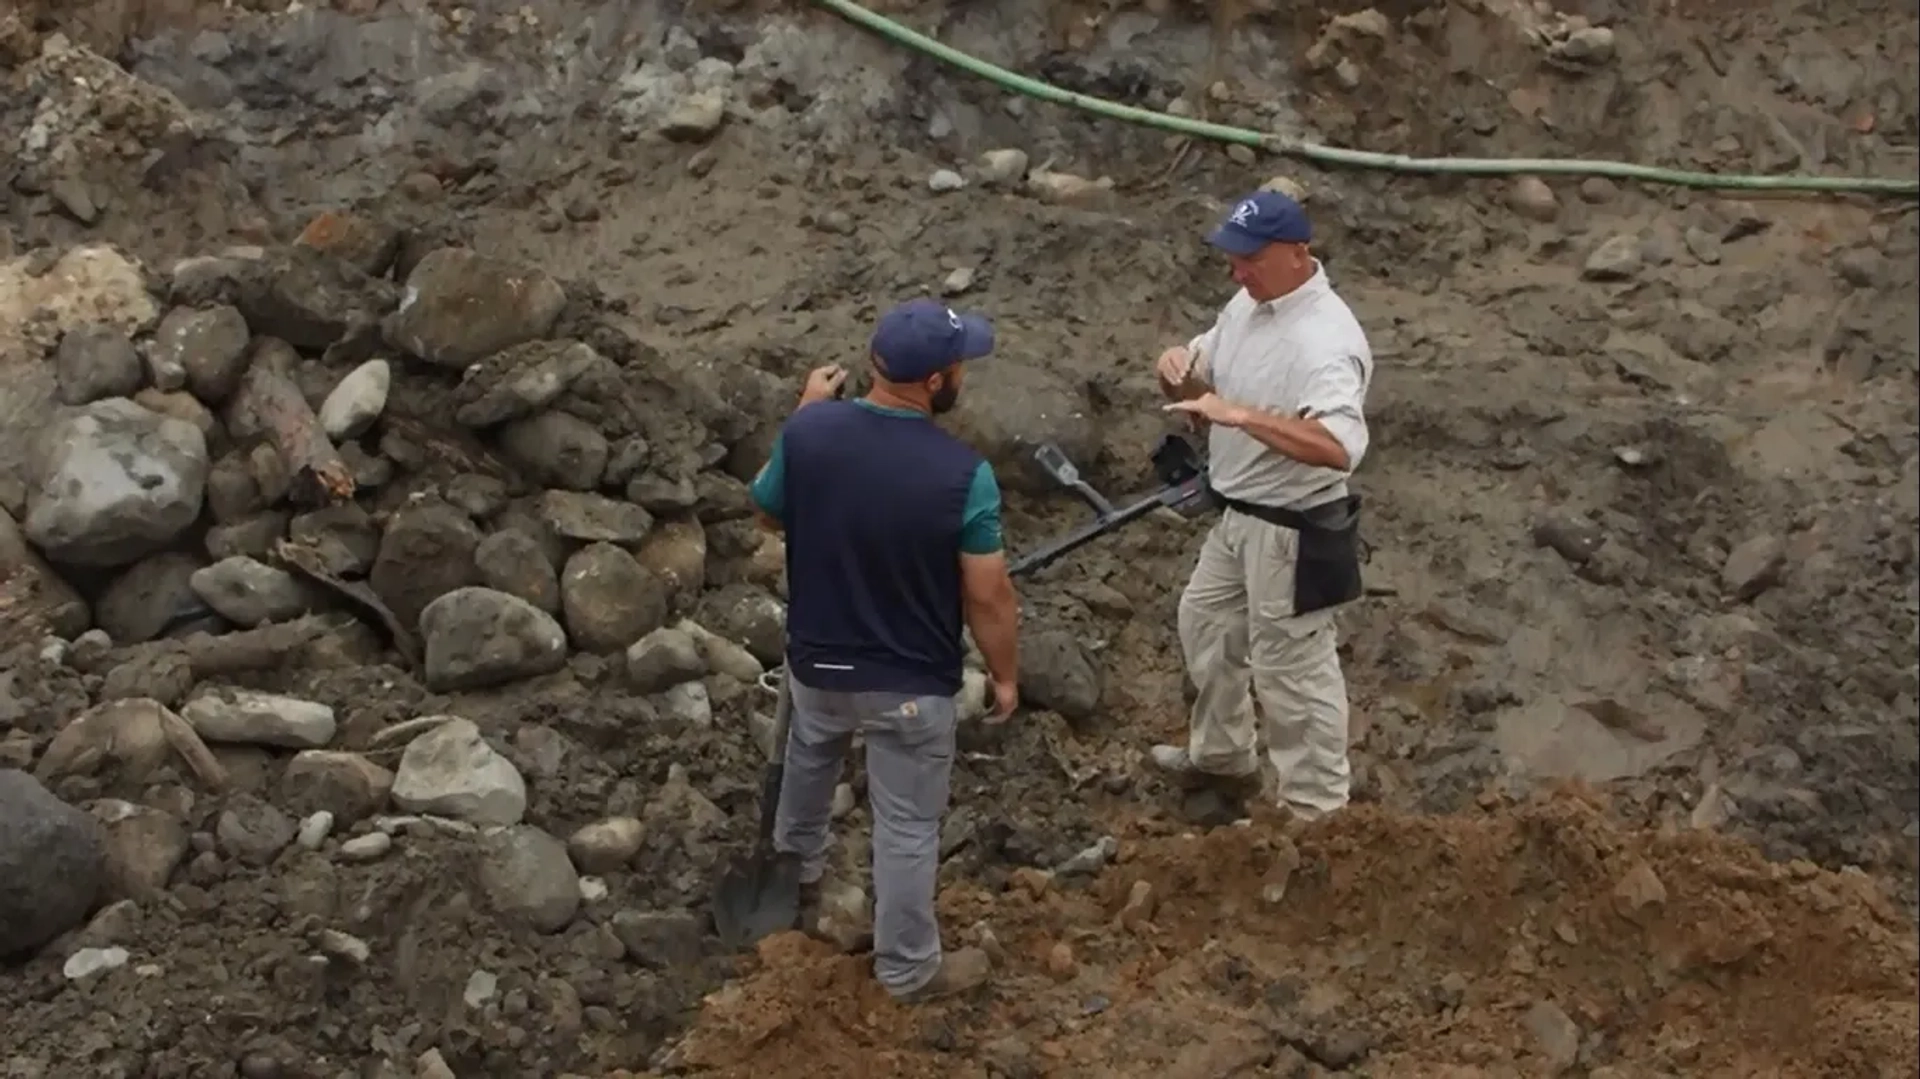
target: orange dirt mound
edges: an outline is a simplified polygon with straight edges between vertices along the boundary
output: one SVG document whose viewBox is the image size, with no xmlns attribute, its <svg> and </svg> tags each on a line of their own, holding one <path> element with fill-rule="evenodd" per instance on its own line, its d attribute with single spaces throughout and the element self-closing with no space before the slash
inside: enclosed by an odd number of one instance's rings
<svg viewBox="0 0 1920 1079">
<path fill-rule="evenodd" d="M 1588 796 L 1563 793 L 1481 815 L 1427 819 L 1359 807 L 1328 823 L 1303 827 L 1270 821 L 1208 833 L 1135 837 L 1093 887 L 1071 891 L 1033 871 L 1017 871 L 999 895 L 956 886 L 942 896 L 949 939 L 984 942 L 1001 953 L 996 983 L 969 1000 L 912 1010 L 891 1004 L 869 978 L 866 957 L 844 956 L 794 934 L 766 942 L 749 977 L 712 997 L 678 1055 L 692 1074 L 718 1076 L 1153 1076 L 1160 1079 L 1319 1074 L 1351 1068 L 1382 1076 L 1546 1074 L 1581 1066 L 1593 1075 L 1913 1076 L 1917 1069 L 1916 943 L 1912 929 L 1865 875 L 1766 863 L 1749 850 L 1705 833 L 1661 834 L 1620 830 Z"/>
</svg>

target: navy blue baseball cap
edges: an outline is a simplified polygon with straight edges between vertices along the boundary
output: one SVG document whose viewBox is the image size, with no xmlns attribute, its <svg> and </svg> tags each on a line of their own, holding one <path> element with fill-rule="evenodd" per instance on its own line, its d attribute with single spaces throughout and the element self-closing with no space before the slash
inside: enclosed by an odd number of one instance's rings
<svg viewBox="0 0 1920 1079">
<path fill-rule="evenodd" d="M 1211 245 L 1233 255 L 1245 257 L 1253 255 L 1272 243 L 1305 244 L 1311 242 L 1311 227 L 1303 207 L 1293 198 L 1276 191 L 1260 191 L 1238 201 L 1228 215 L 1207 237 Z"/>
<path fill-rule="evenodd" d="M 940 302 L 922 298 L 897 305 L 880 318 L 871 340 L 871 350 L 879 359 L 888 380 L 901 383 L 917 382 L 957 363 L 986 356 L 994 349 L 995 337 L 991 322 L 979 315 L 958 313 Z"/>
</svg>

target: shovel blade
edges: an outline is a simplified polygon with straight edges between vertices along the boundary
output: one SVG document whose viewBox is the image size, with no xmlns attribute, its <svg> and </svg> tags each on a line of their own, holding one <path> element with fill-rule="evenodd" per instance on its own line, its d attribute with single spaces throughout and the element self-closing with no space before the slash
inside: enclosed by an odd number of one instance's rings
<svg viewBox="0 0 1920 1079">
<path fill-rule="evenodd" d="M 763 853 L 733 862 L 721 876 L 713 895 L 712 912 L 716 933 L 729 950 L 748 947 L 773 934 L 798 928 L 800 918 L 800 865 L 797 857 L 773 853 Z"/>
</svg>

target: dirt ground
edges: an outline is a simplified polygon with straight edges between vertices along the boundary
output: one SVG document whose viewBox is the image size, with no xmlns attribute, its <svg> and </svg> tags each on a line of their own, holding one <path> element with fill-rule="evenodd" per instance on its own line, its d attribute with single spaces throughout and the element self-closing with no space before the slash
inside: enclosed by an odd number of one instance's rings
<svg viewBox="0 0 1920 1079">
<path fill-rule="evenodd" d="M 790 934 L 729 957 L 700 921 L 710 874 L 754 826 L 757 689 L 711 676 L 711 723 L 684 723 L 624 681 L 619 658 L 576 649 L 563 667 L 497 689 L 436 691 L 373 631 L 341 632 L 328 654 L 223 680 L 328 705 L 340 719 L 334 748 L 397 767 L 396 723 L 450 713 L 472 721 L 527 780 L 526 822 L 558 838 L 608 816 L 642 821 L 645 838 L 559 928 L 528 929 L 493 910 L 482 837 L 422 820 L 352 827 L 396 836 L 379 861 L 291 845 L 263 865 L 230 856 L 222 814 L 261 802 L 300 815 L 284 748 L 214 747 L 231 786 L 99 771 L 49 783 L 69 803 L 118 798 L 175 816 L 190 848 L 160 891 L 0 972 L 0 1076 L 903 1076 L 1909 1076 L 1919 1070 L 1920 972 L 1913 917 L 1920 822 L 1920 390 L 1920 231 L 1913 201 L 1716 194 L 1576 178 L 1478 180 L 1330 171 L 1198 145 L 1013 97 L 801 5 L 353 0 L 329 4 L 35 3 L 0 16 L 0 139 L 82 129 L 85 167 L 23 155 L 0 200 L 0 297 L 0 504 L 20 519 L 56 325 L 140 316 L 62 307 L 47 267 L 75 244 L 111 244 L 160 282 L 178 259 L 289 241 L 327 211 L 390 224 L 425 246 L 457 242 L 554 275 L 569 297 L 551 337 L 581 339 L 620 366 L 620 391 L 567 404 L 611 439 L 642 438 L 657 458 L 717 445 L 741 476 L 811 364 L 858 361 L 875 311 L 924 289 L 992 315 L 1003 347 L 972 374 L 957 424 L 986 439 L 1045 429 L 1112 496 L 1150 486 L 1146 452 L 1162 432 L 1150 358 L 1204 326 L 1232 286 L 1199 237 L 1230 199 L 1278 176 L 1305 189 L 1322 259 L 1372 337 L 1374 445 L 1363 468 L 1370 597 L 1342 615 L 1358 802 L 1330 822 L 1226 824 L 1143 769 L 1146 748 L 1185 729 L 1173 603 L 1207 523 L 1153 519 L 1085 550 L 1024 585 L 1025 633 L 1067 637 L 1092 675 L 1054 672 L 1008 729 L 969 728 L 944 839 L 942 913 L 951 942 L 985 944 L 999 965 L 993 987 L 951 1004 L 903 1010 L 871 984 L 869 958 Z M 1565 14 L 1492 0 L 1287 9 L 1250 0 L 1236 19 L 1175 3 L 879 5 L 954 46 L 1080 91 L 1376 151 L 1459 156 L 1583 156 L 1725 172 L 1914 175 L 1920 14 L 1867 4 L 1574 4 Z M 498 450 L 451 434 L 459 373 L 397 363 L 385 415 L 362 442 L 393 476 L 361 497 L 383 528 L 472 475 L 511 475 Z M 98 700 L 168 693 L 25 648 L 0 678 L 0 764 L 44 764 L 57 731 Z M 99 101 L 85 126 L 56 107 L 73 85 L 32 62 L 58 29 L 141 80 L 76 69 Z M 733 521 L 704 520 L 709 592 L 683 598 L 704 617 L 757 580 Z M 1087 510 L 1004 469 L 1016 551 L 1071 528 Z M 1041 170 L 1112 182 L 1092 191 L 990 183 L 971 168 L 982 150 L 1013 147 Z M 704 77 L 724 86 L 726 122 L 682 141 L 655 132 Z M 1570 14 L 1614 30 L 1610 56 L 1548 63 Z M 84 980 L 62 972 L 75 948 L 105 941 L 132 953 L 127 966 Z M 363 358 L 307 349 L 300 376 L 322 395 Z M 837 873 L 857 882 L 866 810 L 847 813 Z M 120 570 L 66 574 L 97 610 Z M 935 191 L 936 169 L 966 172 L 963 190 Z"/>
</svg>

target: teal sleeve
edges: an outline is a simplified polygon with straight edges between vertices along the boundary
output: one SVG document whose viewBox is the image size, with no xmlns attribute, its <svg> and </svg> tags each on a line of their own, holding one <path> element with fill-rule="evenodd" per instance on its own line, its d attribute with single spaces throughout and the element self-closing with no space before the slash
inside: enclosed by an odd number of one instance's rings
<svg viewBox="0 0 1920 1079">
<path fill-rule="evenodd" d="M 960 547 L 962 554 L 987 555 L 1003 551 L 1002 506 L 1001 493 L 990 464 L 982 461 L 975 472 L 964 508 Z"/>
<path fill-rule="evenodd" d="M 783 447 L 784 435 L 776 438 L 771 449 L 769 459 L 752 482 L 750 489 L 753 500 L 761 511 L 775 520 L 784 522 L 784 462 Z"/>
</svg>

